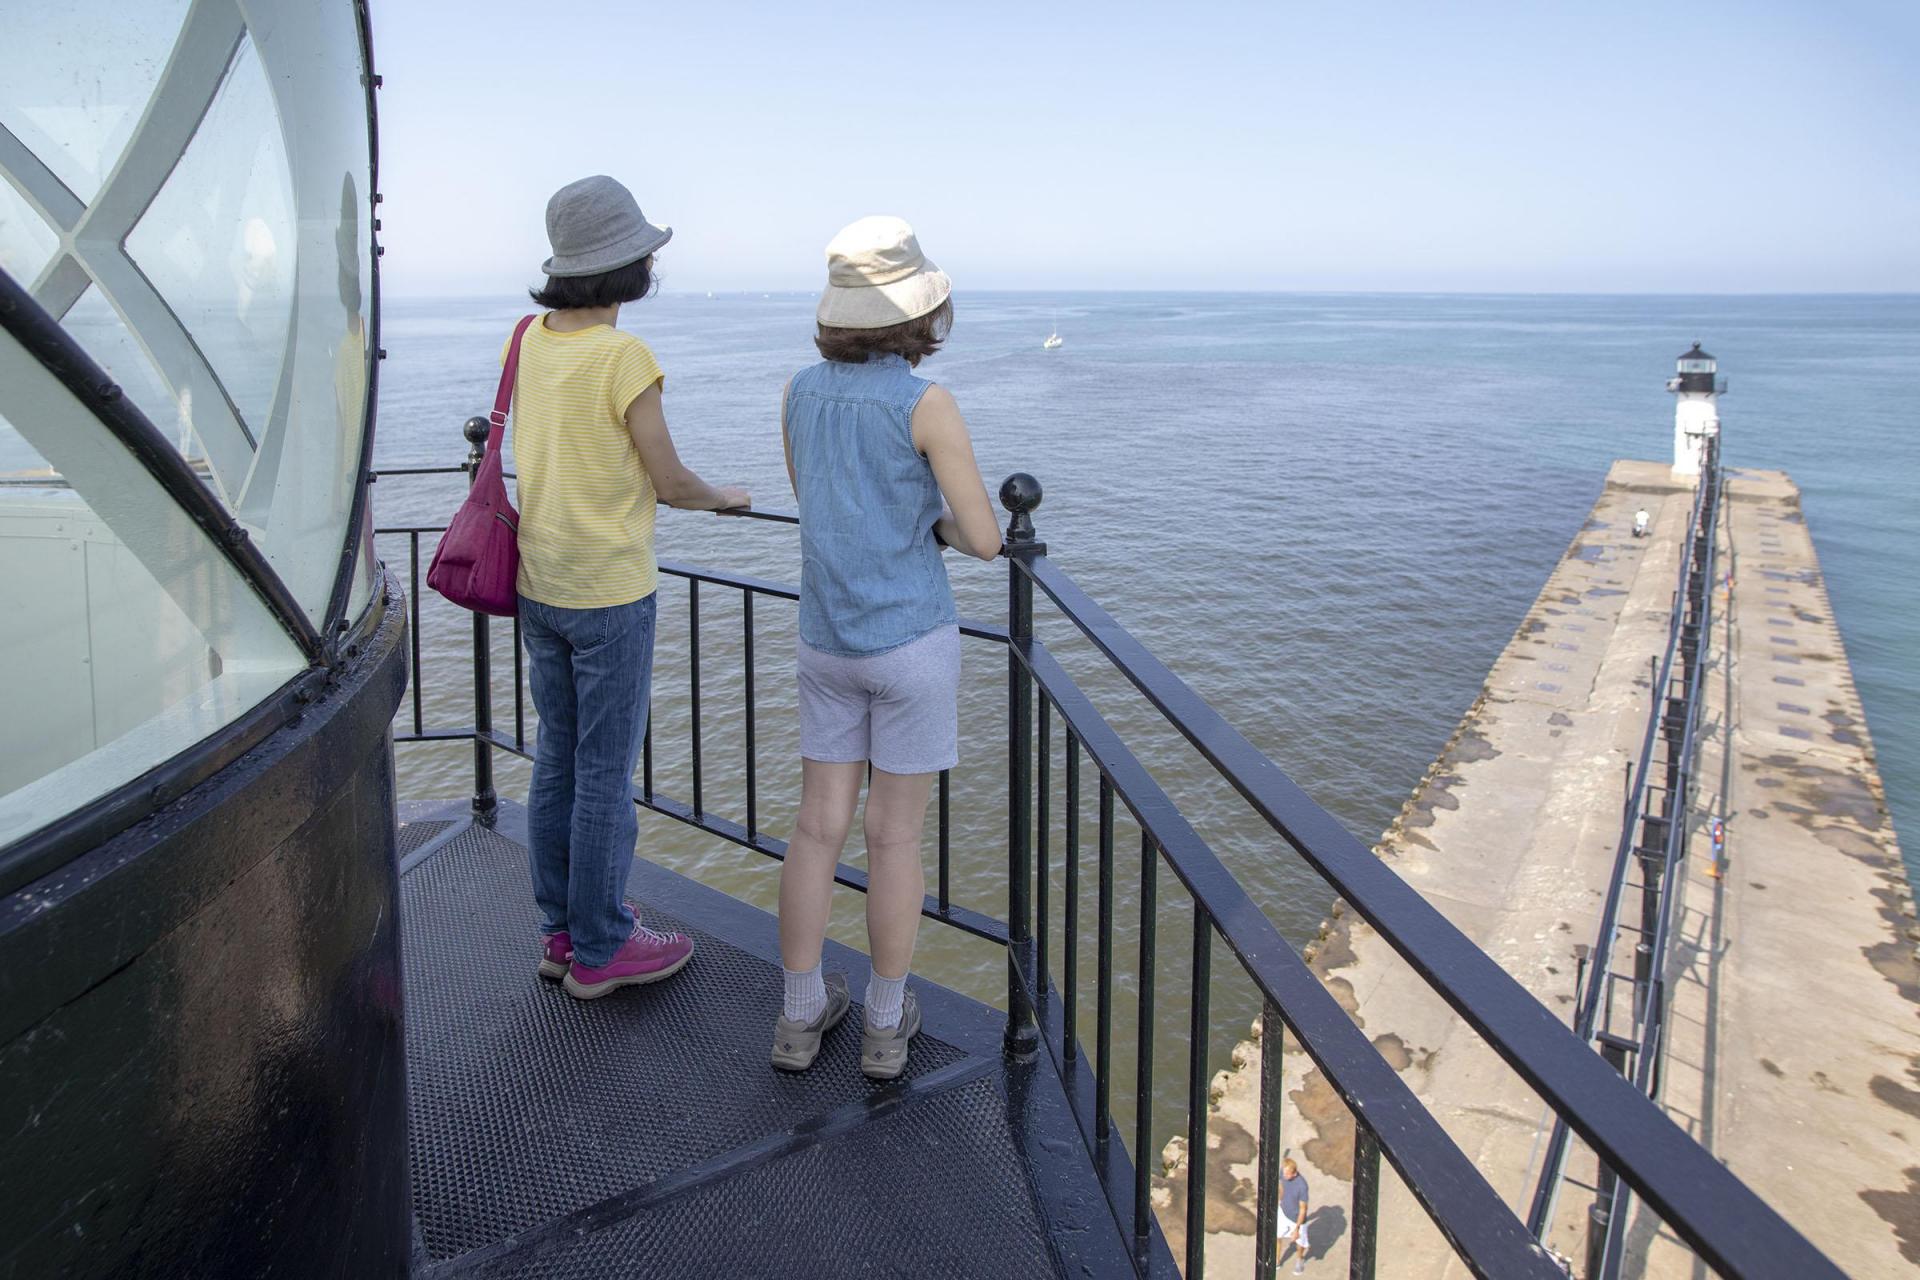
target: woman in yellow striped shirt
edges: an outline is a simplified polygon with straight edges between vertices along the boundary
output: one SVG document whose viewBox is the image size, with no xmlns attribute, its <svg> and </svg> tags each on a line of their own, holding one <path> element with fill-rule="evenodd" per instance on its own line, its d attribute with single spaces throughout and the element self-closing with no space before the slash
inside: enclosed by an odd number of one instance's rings
<svg viewBox="0 0 1920 1280">
<path fill-rule="evenodd" d="M 525 331 L 516 380 L 512 426 L 520 519 L 519 613 L 540 725 L 528 808 L 531 876 L 544 936 L 539 971 L 582 999 L 671 976 L 692 958 L 691 939 L 645 928 L 624 893 L 638 829 L 630 788 L 649 708 L 656 607 L 655 504 L 706 510 L 749 505 L 745 489 L 713 487 L 680 462 L 662 411 L 663 372 L 645 342 L 616 328 L 621 305 L 647 296 L 653 289 L 653 255 L 672 234 L 647 222 L 631 194 L 614 179 L 598 175 L 563 187 L 549 202 L 545 219 L 554 254 L 542 265 L 548 281 L 531 296 L 549 311 Z"/>
</svg>

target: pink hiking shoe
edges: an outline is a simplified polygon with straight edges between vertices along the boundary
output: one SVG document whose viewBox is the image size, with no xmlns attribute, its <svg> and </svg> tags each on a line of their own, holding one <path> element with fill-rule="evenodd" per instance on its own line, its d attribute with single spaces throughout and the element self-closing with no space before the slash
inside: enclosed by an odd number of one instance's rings
<svg viewBox="0 0 1920 1280">
<path fill-rule="evenodd" d="M 649 984 L 667 978 L 685 966 L 693 954 L 693 941 L 683 934 L 656 932 L 636 923 L 632 933 L 609 963 L 597 970 L 573 961 L 565 975 L 564 986 L 568 993 L 579 999 L 594 999 L 620 987 Z"/>
<path fill-rule="evenodd" d="M 539 977 L 559 982 L 566 976 L 572 957 L 570 934 L 564 930 L 543 939 L 542 956 L 538 966 Z"/>
</svg>

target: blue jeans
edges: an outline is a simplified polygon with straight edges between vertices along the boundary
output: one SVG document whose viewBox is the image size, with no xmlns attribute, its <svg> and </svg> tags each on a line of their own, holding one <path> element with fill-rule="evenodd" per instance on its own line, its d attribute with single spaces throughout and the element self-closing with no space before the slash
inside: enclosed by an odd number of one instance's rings
<svg viewBox="0 0 1920 1280">
<path fill-rule="evenodd" d="M 630 787 L 648 716 L 657 606 L 652 594 L 626 605 L 570 610 L 519 597 L 523 644 L 530 658 L 532 695 L 540 721 L 529 801 L 529 848 L 533 891 L 545 934 L 568 930 L 576 960 L 593 969 L 607 965 L 632 931 L 634 915 L 624 898 L 639 826 Z"/>
</svg>

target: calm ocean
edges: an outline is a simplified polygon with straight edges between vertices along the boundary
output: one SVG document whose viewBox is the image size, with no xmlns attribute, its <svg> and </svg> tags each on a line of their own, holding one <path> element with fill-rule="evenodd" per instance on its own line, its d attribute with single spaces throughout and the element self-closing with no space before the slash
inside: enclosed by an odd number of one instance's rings
<svg viewBox="0 0 1920 1280">
<path fill-rule="evenodd" d="M 1012 470 L 1032 471 L 1047 490 L 1035 524 L 1053 559 L 1365 842 L 1378 836 L 1446 739 L 1587 512 L 1614 457 L 1670 457 L 1673 405 L 1663 388 L 1677 355 L 1697 338 L 1718 358 L 1732 388 L 1721 409 L 1729 465 L 1786 469 L 1799 483 L 1897 820 L 1911 833 L 1920 815 L 1920 510 L 1910 491 L 1920 476 L 1920 296 L 1683 297 L 1380 295 L 960 294 L 950 346 L 922 369 L 957 394 L 991 487 Z M 666 410 L 682 455 L 711 480 L 747 484 L 764 505 L 790 508 L 775 412 L 783 379 L 811 358 L 811 295 L 664 295 L 627 309 L 621 323 L 651 343 L 667 373 Z M 489 407 L 501 342 L 523 303 L 464 299 L 386 304 L 377 462 L 452 464 L 463 455 L 460 421 Z M 1132 692 L 1042 608 L 1041 631 L 1289 937 L 1307 937 L 1332 895 Z M 996 913 L 1004 908 L 1004 656 L 971 641 L 954 796 L 954 899 Z M 712 586 L 701 593 L 704 781 L 709 810 L 742 816 L 738 602 Z M 791 689 L 792 606 L 764 600 L 757 609 L 761 826 L 785 835 L 797 785 Z M 660 556 L 795 582 L 798 541 L 790 528 L 663 512 Z M 689 795 L 686 588 L 664 578 L 654 720 L 658 786 Z M 767 907 L 774 903 L 776 864 L 643 815 L 643 853 Z M 470 724 L 469 625 L 427 592 L 424 694 L 428 724 Z M 989 999 L 1005 979 L 998 950 L 925 927 L 918 970 Z M 469 748 L 400 746 L 403 797 L 459 797 L 470 783 Z M 458 483 L 393 477 L 375 489 L 379 524 L 442 523 L 458 500 Z M 953 562 L 963 614 L 1004 619 L 1005 568 Z M 1234 973 L 1215 996 L 1219 1055 L 1255 1009 Z M 1184 1047 L 1163 1049 L 1161 1103 L 1176 1117 Z M 1185 955 L 1161 966 L 1164 1017 L 1179 1016 Z M 844 893 L 835 936 L 860 943 L 859 903 Z M 1128 954 L 1135 913 L 1122 875 L 1120 954 Z M 382 554 L 405 577 L 407 540 L 383 538 Z M 525 768 L 502 766 L 502 794 L 524 796 Z M 511 684 L 497 680 L 496 723 L 512 724 Z M 1056 323 L 1066 345 L 1046 353 L 1039 342 Z M 1185 952 L 1185 933 L 1163 926 L 1168 951 Z M 511 671 L 504 640 L 495 671 Z"/>
</svg>

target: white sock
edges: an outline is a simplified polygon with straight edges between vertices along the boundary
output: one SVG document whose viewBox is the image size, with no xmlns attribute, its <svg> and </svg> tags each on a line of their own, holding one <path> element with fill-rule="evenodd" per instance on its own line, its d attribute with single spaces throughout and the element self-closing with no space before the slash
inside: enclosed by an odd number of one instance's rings
<svg viewBox="0 0 1920 1280">
<path fill-rule="evenodd" d="M 865 1024 L 881 1031 L 899 1025 L 903 1012 L 903 1003 L 907 977 L 904 972 L 899 978 L 885 978 L 876 971 L 871 972 L 865 999 Z"/>
<path fill-rule="evenodd" d="M 788 1020 L 804 1024 L 812 1022 L 824 1012 L 827 1001 L 821 966 L 817 965 L 810 970 L 797 972 L 783 968 L 784 982 L 783 1014 Z"/>
</svg>

